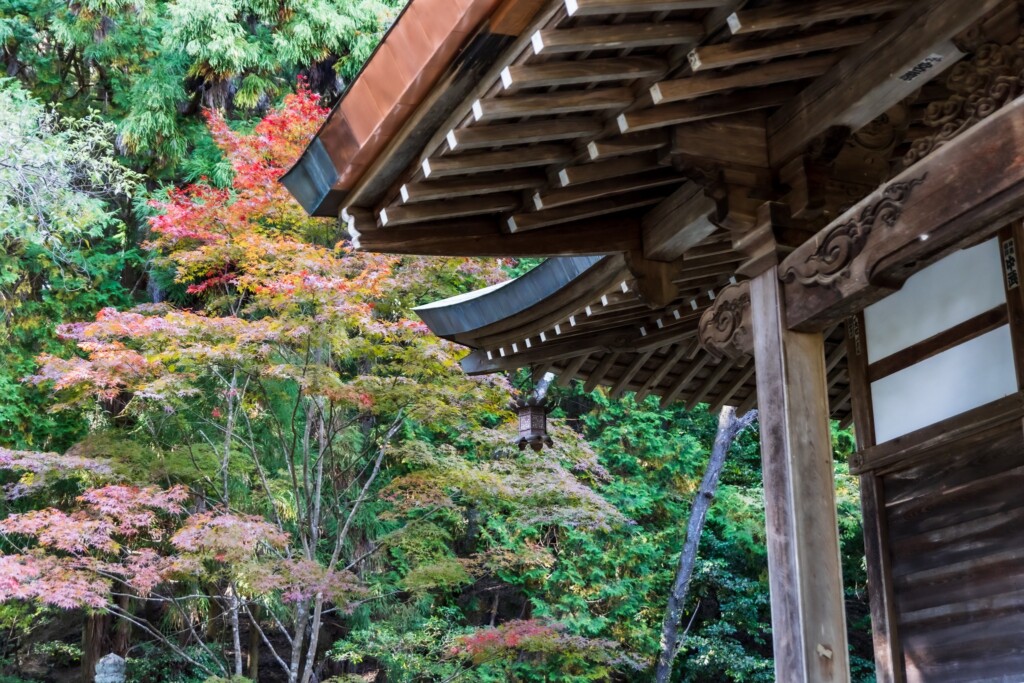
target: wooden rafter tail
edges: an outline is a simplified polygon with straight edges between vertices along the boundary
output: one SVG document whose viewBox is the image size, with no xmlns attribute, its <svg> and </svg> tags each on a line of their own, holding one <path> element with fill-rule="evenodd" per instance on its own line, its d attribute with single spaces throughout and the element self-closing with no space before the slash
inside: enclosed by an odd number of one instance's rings
<svg viewBox="0 0 1024 683">
<path fill-rule="evenodd" d="M 642 131 L 746 112 L 777 107 L 790 100 L 801 90 L 792 84 L 781 84 L 753 90 L 705 97 L 690 101 L 667 104 L 620 114 L 616 120 L 620 132 L 625 133 Z"/>
<path fill-rule="evenodd" d="M 492 152 L 479 152 L 460 155 L 427 158 L 422 163 L 422 174 L 429 179 L 456 175 L 467 175 L 476 173 L 495 172 L 511 169 L 534 167 L 567 162 L 573 158 L 574 154 L 571 148 L 566 145 L 536 145 L 524 150 L 509 149 Z"/>
<path fill-rule="evenodd" d="M 453 199 L 505 192 L 529 190 L 541 187 L 548 182 L 541 171 L 521 170 L 511 170 L 507 172 L 460 177 L 456 176 L 438 180 L 415 182 L 408 183 L 401 186 L 399 196 L 403 203 L 414 203 L 445 199 Z"/>
<path fill-rule="evenodd" d="M 693 45 L 699 42 L 704 36 L 704 26 L 699 22 L 665 22 L 657 23 L 623 24 L 569 28 L 543 29 L 532 35 L 532 45 L 536 55 L 569 52 L 587 52 L 595 50 L 626 49 L 686 44 Z"/>
<path fill-rule="evenodd" d="M 712 9 L 726 5 L 729 0 L 565 0 L 567 14 L 571 17 L 601 15 L 611 15 L 627 13 L 645 13 L 700 9 Z"/>
<path fill-rule="evenodd" d="M 457 128 L 450 130 L 445 137 L 450 150 L 459 152 L 496 147 L 542 143 L 593 137 L 600 133 L 603 127 L 601 123 L 591 118 L 563 118 L 561 119 Z"/>
<path fill-rule="evenodd" d="M 880 14 L 900 10 L 911 4 L 911 0 L 845 0 L 839 3 L 832 0 L 815 0 L 810 2 L 773 4 L 764 7 L 740 10 L 729 16 L 728 25 L 732 34 L 737 35 L 788 28 L 832 21 L 852 19 L 862 16 Z"/>
<path fill-rule="evenodd" d="M 554 175 L 555 184 L 562 187 L 569 187 L 577 185 L 632 175 L 662 168 L 655 155 L 651 153 L 615 158 L 607 161 L 568 166 L 557 171 Z"/>
<path fill-rule="evenodd" d="M 823 51 L 840 49 L 860 44 L 868 40 L 882 27 L 882 23 L 875 22 L 818 31 L 780 39 L 751 42 L 728 42 L 698 46 L 687 55 L 692 70 L 696 73 L 701 73 L 709 70 L 767 61 Z"/>
<path fill-rule="evenodd" d="M 590 59 L 532 64 L 527 63 L 505 67 L 501 73 L 502 84 L 506 90 L 516 88 L 533 88 L 572 85 L 587 85 L 599 83 L 650 78 L 659 76 L 668 70 L 668 64 L 661 59 L 649 57 L 622 57 L 620 58 Z"/>
<path fill-rule="evenodd" d="M 635 134 L 616 136 L 592 141 L 587 144 L 587 150 L 589 157 L 593 162 L 621 156 L 639 154 L 645 152 L 657 150 L 667 146 L 670 142 L 669 132 L 662 130 L 654 130 Z"/>
<path fill-rule="evenodd" d="M 618 197 L 612 197 L 579 205 L 572 205 L 528 213 L 516 213 L 507 217 L 506 222 L 510 233 L 516 234 L 571 222 L 619 213 L 638 208 L 652 205 L 661 201 L 665 193 L 653 190 Z"/>
<path fill-rule="evenodd" d="M 829 53 L 807 57 L 773 62 L 763 65 L 725 74 L 708 74 L 696 75 L 685 78 L 658 82 L 649 88 L 652 100 L 656 105 L 687 100 L 737 89 L 757 87 L 812 78 L 822 75 L 838 60 L 839 54 Z"/>
<path fill-rule="evenodd" d="M 444 219 L 463 218 L 477 215 L 498 213 L 513 210 L 521 204 L 521 198 L 519 194 L 504 193 L 500 194 L 487 194 L 477 197 L 444 200 L 394 206 L 383 209 L 379 212 L 379 223 L 385 227 L 411 224 Z"/>
<path fill-rule="evenodd" d="M 536 192 L 532 198 L 534 206 L 537 210 L 550 209 L 627 193 L 678 184 L 682 181 L 675 172 L 664 172 L 632 176 L 622 179 L 613 179 L 570 187 Z"/>
<path fill-rule="evenodd" d="M 623 87 L 580 91 L 555 92 L 542 94 L 512 95 L 505 97 L 481 99 L 473 103 L 472 112 L 474 119 L 479 122 L 543 115 L 553 115 L 592 112 L 604 110 L 621 110 L 633 102 L 634 96 L 631 90 Z"/>
</svg>

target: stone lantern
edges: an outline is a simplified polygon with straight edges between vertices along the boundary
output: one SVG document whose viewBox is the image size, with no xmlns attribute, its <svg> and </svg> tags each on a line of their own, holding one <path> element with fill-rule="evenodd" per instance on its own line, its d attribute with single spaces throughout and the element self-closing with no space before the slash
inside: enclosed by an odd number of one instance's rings
<svg viewBox="0 0 1024 683">
<path fill-rule="evenodd" d="M 520 400 L 515 404 L 519 419 L 519 437 L 516 443 L 521 451 L 529 446 L 535 451 L 540 451 L 545 445 L 550 446 L 554 444 L 547 432 L 547 411 L 546 401 L 542 398 L 538 399 L 534 395 Z"/>
</svg>

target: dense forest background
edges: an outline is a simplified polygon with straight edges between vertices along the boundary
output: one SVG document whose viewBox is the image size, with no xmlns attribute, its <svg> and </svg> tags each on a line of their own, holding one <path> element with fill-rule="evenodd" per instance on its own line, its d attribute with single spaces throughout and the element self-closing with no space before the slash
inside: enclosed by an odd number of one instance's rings
<svg viewBox="0 0 1024 683">
<path fill-rule="evenodd" d="M 127 657 L 129 681 L 180 683 L 249 678 L 264 681 L 649 681 L 690 507 L 715 435 L 715 415 L 571 386 L 551 388 L 553 449 L 516 451 L 510 400 L 531 388 L 528 376 L 466 378 L 458 370 L 459 349 L 431 337 L 410 311 L 414 306 L 518 274 L 533 263 L 397 258 L 352 253 L 335 222 L 308 219 L 275 180 L 291 164 L 400 9 L 399 0 L 83 0 L 0 0 L 0 242 L 0 682 L 89 680 L 97 659 L 110 651 Z M 769 681 L 773 679 L 760 465 L 755 431 L 746 431 L 733 448 L 709 516 L 685 614 L 685 636 L 674 681 Z M 856 481 L 845 468 L 852 436 L 835 430 L 837 496 L 855 677 L 870 681 L 870 643 Z"/>
</svg>

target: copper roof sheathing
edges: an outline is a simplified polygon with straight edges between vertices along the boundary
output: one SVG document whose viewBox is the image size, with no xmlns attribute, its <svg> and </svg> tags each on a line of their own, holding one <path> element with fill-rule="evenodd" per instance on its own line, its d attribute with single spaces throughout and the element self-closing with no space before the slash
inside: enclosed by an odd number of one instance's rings
<svg viewBox="0 0 1024 683">
<path fill-rule="evenodd" d="M 484 19 L 489 16 L 500 0 L 411 0 L 322 126 L 310 147 L 282 180 L 311 215 L 336 216 L 343 196 L 400 129 L 434 86 Z"/>
</svg>

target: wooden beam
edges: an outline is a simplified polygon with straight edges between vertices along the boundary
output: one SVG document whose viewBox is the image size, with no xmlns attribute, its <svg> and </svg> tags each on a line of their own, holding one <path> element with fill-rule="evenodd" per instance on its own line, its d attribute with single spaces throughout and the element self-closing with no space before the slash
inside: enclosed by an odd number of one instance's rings
<svg viewBox="0 0 1024 683">
<path fill-rule="evenodd" d="M 574 379 L 590 356 L 588 352 L 576 357 L 569 363 L 564 371 L 559 374 L 556 384 L 561 387 L 566 387 Z"/>
<path fill-rule="evenodd" d="M 780 40 L 767 40 L 755 42 L 728 42 L 698 46 L 689 53 L 688 57 L 691 68 L 696 74 L 708 70 L 766 61 L 821 51 L 839 49 L 860 44 L 870 39 L 882 27 L 881 23 L 868 23 L 814 32 Z"/>
<path fill-rule="evenodd" d="M 616 58 L 574 60 L 533 64 L 528 63 L 508 66 L 500 73 L 504 89 L 519 88 L 530 88 L 601 83 L 611 81 L 630 80 L 659 77 L 668 70 L 668 64 L 662 60 L 648 57 L 622 57 Z"/>
<path fill-rule="evenodd" d="M 725 405 L 729 403 L 737 391 L 749 382 L 755 371 L 755 365 L 747 358 L 748 363 L 745 369 L 741 369 L 729 385 L 723 389 L 719 396 L 710 404 L 708 409 L 711 414 L 716 413 Z"/>
<path fill-rule="evenodd" d="M 632 92 L 628 87 L 591 90 L 556 92 L 525 95 L 521 94 L 477 100 L 471 107 L 475 121 L 490 121 L 531 116 L 565 114 L 611 110 L 620 110 L 633 102 L 634 97 Z"/>
<path fill-rule="evenodd" d="M 784 302 L 777 271 L 774 267 L 750 281 L 767 535 L 768 562 L 776 680 L 798 683 L 847 683 L 850 678 L 835 499 L 823 335 L 792 332 L 786 328 Z"/>
<path fill-rule="evenodd" d="M 701 384 L 686 402 L 687 410 L 692 410 L 705 399 L 712 390 L 721 382 L 736 363 L 736 360 L 727 358 L 722 360 L 716 368 Z"/>
<path fill-rule="evenodd" d="M 1006 305 L 1014 354 L 1015 367 L 1018 383 L 1018 389 L 1024 389 L 1024 284 L 1021 280 L 1022 267 L 1024 254 L 1024 222 L 1018 220 L 1003 228 L 998 235 L 1004 286 L 1007 301 Z"/>
<path fill-rule="evenodd" d="M 675 348 L 666 358 L 650 375 L 636 394 L 636 400 L 638 403 L 643 401 L 652 390 L 656 390 L 668 372 L 675 368 L 680 361 L 698 345 L 695 340 L 688 343 L 684 342 L 678 343 Z"/>
<path fill-rule="evenodd" d="M 613 158 L 607 161 L 588 163 L 562 168 L 557 174 L 557 185 L 567 187 L 625 176 L 663 168 L 658 162 L 656 155 L 652 154 L 630 156 L 623 158 Z"/>
<path fill-rule="evenodd" d="M 588 201 L 592 201 L 607 197 L 680 183 L 683 179 L 674 171 L 667 169 L 666 171 L 644 175 L 636 175 L 562 188 L 540 191 L 532 194 L 533 207 L 539 211 Z"/>
<path fill-rule="evenodd" d="M 593 162 L 619 156 L 630 155 L 657 150 L 668 145 L 670 140 L 667 131 L 655 130 L 629 135 L 619 135 L 589 142 L 587 148 L 589 157 Z"/>
<path fill-rule="evenodd" d="M 792 99 L 799 91 L 793 84 L 782 84 L 747 92 L 710 96 L 692 101 L 669 104 L 623 113 L 615 119 L 621 133 L 640 131 L 762 109 L 776 107 Z"/>
<path fill-rule="evenodd" d="M 642 228 L 643 254 L 647 259 L 670 262 L 674 261 L 712 234 L 717 228 L 708 218 L 715 210 L 715 202 L 705 195 L 702 187 L 694 183 L 687 183 L 648 212 L 641 221 Z"/>
<path fill-rule="evenodd" d="M 573 205 L 529 213 L 518 213 L 507 217 L 507 225 L 510 232 L 514 234 L 565 223 L 617 213 L 658 203 L 664 196 L 663 192 L 649 191 L 636 194 L 593 201 L 583 205 Z"/>
<path fill-rule="evenodd" d="M 603 127 L 599 121 L 591 118 L 563 118 L 563 119 L 460 128 L 452 129 L 447 135 L 447 142 L 450 149 L 459 152 L 479 149 L 512 145 L 522 145 L 590 137 L 595 136 L 601 132 Z"/>
<path fill-rule="evenodd" d="M 504 212 L 517 208 L 522 202 L 519 194 L 501 193 L 473 197 L 409 204 L 387 207 L 379 212 L 379 223 L 385 227 L 411 224 L 444 219 L 468 217 L 483 214 Z"/>
<path fill-rule="evenodd" d="M 532 189 L 544 186 L 547 181 L 544 175 L 537 171 L 513 170 L 495 174 L 485 174 L 428 181 L 414 182 L 401 185 L 400 196 L 403 203 L 412 203 L 435 200 L 478 196 L 485 194 Z"/>
<path fill-rule="evenodd" d="M 561 29 L 543 29 L 533 34 L 532 43 L 535 54 L 539 55 L 544 54 L 601 50 L 627 49 L 697 43 L 704 37 L 704 26 L 696 22 L 665 22 L 659 23 L 621 24 L 577 27 Z"/>
<path fill-rule="evenodd" d="M 565 0 L 567 14 L 571 17 L 628 13 L 633 12 L 637 13 L 664 12 L 682 10 L 715 8 L 725 5 L 729 0 Z"/>
<path fill-rule="evenodd" d="M 766 127 L 766 117 L 764 111 L 756 111 L 693 122 L 673 127 L 671 153 L 713 162 L 722 166 L 764 168 L 769 168 Z"/>
<path fill-rule="evenodd" d="M 499 230 L 497 222 L 487 221 L 457 221 L 397 227 L 393 229 L 359 232 L 355 237 L 354 246 L 358 249 L 382 253 L 441 256 L 463 256 L 496 257 L 533 256 L 541 257 L 608 254 L 640 249 L 639 224 L 636 219 L 620 216 L 614 219 L 592 219 L 561 226 L 558 230 L 547 230 L 521 234 L 508 234 Z"/>
<path fill-rule="evenodd" d="M 730 15 L 727 22 L 730 30 L 733 35 L 788 28 L 830 21 L 845 20 L 867 15 L 879 14 L 902 9 L 910 4 L 910 0 L 816 0 L 807 2 L 774 3 L 763 7 L 739 10 Z"/>
<path fill-rule="evenodd" d="M 612 351 L 605 354 L 595 369 L 588 377 L 584 386 L 584 391 L 588 393 L 596 388 L 600 384 L 619 356 L 619 352 Z"/>
<path fill-rule="evenodd" d="M 659 405 L 664 408 L 670 405 L 686 387 L 695 379 L 697 375 L 712 358 L 706 353 L 701 353 L 688 367 L 682 368 L 678 377 L 672 382 L 667 391 L 662 397 Z"/>
<path fill-rule="evenodd" d="M 567 162 L 574 157 L 572 149 L 566 146 L 549 144 L 536 146 L 525 149 L 508 149 L 491 152 L 482 152 L 424 159 L 422 163 L 422 171 L 425 177 L 432 178 L 490 172 Z"/>
<path fill-rule="evenodd" d="M 898 613 L 894 595 L 883 479 L 870 472 L 860 477 L 860 490 L 866 563 L 868 576 L 868 592 L 871 615 L 876 677 L 879 683 L 905 683 L 898 624 Z M 851 404 L 858 450 L 862 451 L 876 444 L 870 386 L 867 375 L 868 358 L 863 313 L 856 313 L 845 320 L 845 341 Z"/>
<path fill-rule="evenodd" d="M 613 398 L 619 398 L 628 387 L 630 383 L 636 375 L 648 361 L 655 351 L 649 350 L 644 352 L 637 354 L 629 365 L 622 373 L 612 388 L 610 395 Z"/>
<path fill-rule="evenodd" d="M 873 303 L 900 286 L 910 275 L 969 242 L 978 241 L 1024 213 L 1024 157 L 1018 151 L 1024 143 L 1024 98 L 1018 98 L 875 191 L 791 253 L 779 267 L 785 282 L 788 327 L 807 331 L 824 328 Z"/>
<path fill-rule="evenodd" d="M 831 53 L 795 59 L 776 61 L 767 64 L 721 74 L 701 74 L 679 79 L 661 81 L 650 87 L 651 100 L 657 105 L 687 100 L 736 89 L 756 87 L 816 77 L 826 72 L 838 59 L 839 55 Z"/>
<path fill-rule="evenodd" d="M 773 165 L 781 166 L 802 152 L 810 141 L 833 126 L 843 126 L 855 131 L 883 113 L 959 60 L 964 55 L 952 44 L 952 38 L 1001 4 L 1002 0 L 932 0 L 924 3 L 914 3 L 876 34 L 872 40 L 852 49 L 830 71 L 808 86 L 769 119 L 769 146 Z"/>
</svg>

